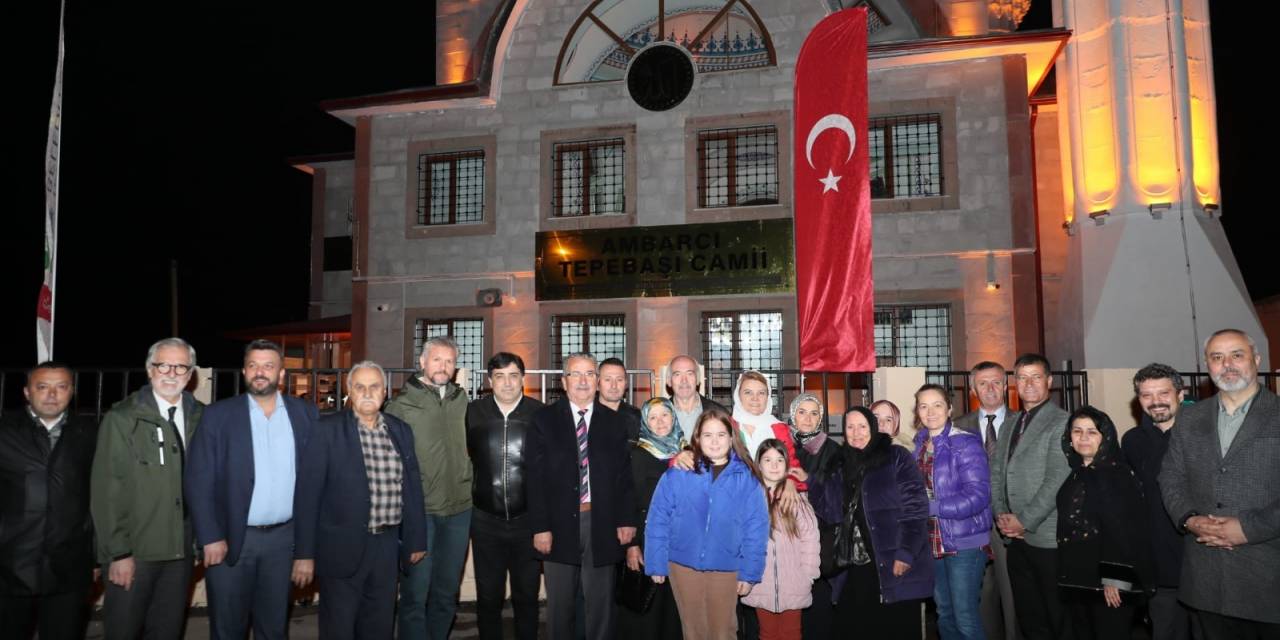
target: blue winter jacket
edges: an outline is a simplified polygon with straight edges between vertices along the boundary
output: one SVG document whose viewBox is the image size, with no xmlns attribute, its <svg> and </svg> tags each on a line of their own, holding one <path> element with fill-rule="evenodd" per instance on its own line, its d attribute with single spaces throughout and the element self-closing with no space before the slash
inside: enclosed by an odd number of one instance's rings
<svg viewBox="0 0 1280 640">
<path fill-rule="evenodd" d="M 644 550 L 644 565 L 647 575 L 668 575 L 668 561 L 700 571 L 737 571 L 737 580 L 755 584 L 761 580 L 770 532 L 770 523 L 763 487 L 744 462 L 731 453 L 729 464 L 713 483 L 711 470 L 696 472 L 669 468 L 660 479 L 651 502 L 646 523 L 646 544 Z"/>
<path fill-rule="evenodd" d="M 943 431 L 934 439 L 933 486 L 935 498 L 929 505 L 930 515 L 937 515 L 944 551 L 956 551 L 980 548 L 989 543 L 992 523 L 990 477 L 986 453 L 978 436 L 955 428 L 949 421 Z M 922 429 L 915 436 L 914 456 L 918 459 L 929 431 Z"/>
</svg>

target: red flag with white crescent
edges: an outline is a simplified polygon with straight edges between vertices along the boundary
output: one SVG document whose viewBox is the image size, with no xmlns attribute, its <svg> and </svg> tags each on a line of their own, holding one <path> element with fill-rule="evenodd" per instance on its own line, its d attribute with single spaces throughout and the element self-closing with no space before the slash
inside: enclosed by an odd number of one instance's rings
<svg viewBox="0 0 1280 640">
<path fill-rule="evenodd" d="M 868 105 L 867 82 L 867 9 L 863 7 L 838 11 L 818 23 L 804 42 L 797 59 L 795 86 L 794 166 L 796 274 L 801 369 L 809 371 L 871 371 L 875 369 L 871 228 L 867 133 Z"/>
</svg>

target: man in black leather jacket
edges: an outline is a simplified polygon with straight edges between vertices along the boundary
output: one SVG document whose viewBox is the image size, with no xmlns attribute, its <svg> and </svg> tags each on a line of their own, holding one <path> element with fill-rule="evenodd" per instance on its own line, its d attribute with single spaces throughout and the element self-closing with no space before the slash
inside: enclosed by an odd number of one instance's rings
<svg viewBox="0 0 1280 640">
<path fill-rule="evenodd" d="M 96 424 L 91 416 L 78 416 L 69 408 L 74 391 L 73 372 L 65 365 L 45 361 L 27 372 L 26 406 L 0 417 L 0 637 L 26 640 L 36 634 L 43 640 L 83 638 L 89 610 L 88 596 L 94 571 L 93 531 L 89 513 L 90 471 L 96 447 Z"/>
<path fill-rule="evenodd" d="M 544 405 L 537 400 L 523 395 L 524 363 L 518 355 L 500 351 L 487 362 L 487 369 L 493 394 L 468 404 L 466 416 L 467 447 L 473 464 L 473 513 L 471 531 L 474 574 L 476 584 L 479 634 L 482 640 L 501 639 L 503 635 L 501 613 L 508 571 L 510 576 L 516 635 L 521 640 L 536 640 L 538 625 L 538 602 L 540 566 L 531 543 L 533 533 L 526 520 L 524 452 L 525 440 L 534 413 Z"/>
</svg>

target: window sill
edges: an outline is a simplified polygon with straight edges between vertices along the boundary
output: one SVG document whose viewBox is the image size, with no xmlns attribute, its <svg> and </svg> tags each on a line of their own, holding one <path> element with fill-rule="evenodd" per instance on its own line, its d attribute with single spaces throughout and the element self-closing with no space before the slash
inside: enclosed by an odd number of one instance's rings
<svg viewBox="0 0 1280 640">
<path fill-rule="evenodd" d="M 478 223 L 463 223 L 444 225 L 420 225 L 414 224 L 406 227 L 405 235 L 406 239 L 416 239 L 495 235 L 496 227 L 494 222 L 491 218 Z"/>
</svg>

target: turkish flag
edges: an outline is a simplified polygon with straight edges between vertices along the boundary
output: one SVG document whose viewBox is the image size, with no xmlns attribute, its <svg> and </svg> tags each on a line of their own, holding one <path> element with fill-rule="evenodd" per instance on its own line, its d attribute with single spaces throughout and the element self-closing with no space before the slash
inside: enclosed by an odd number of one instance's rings
<svg viewBox="0 0 1280 640">
<path fill-rule="evenodd" d="M 863 7 L 838 11 L 818 23 L 804 42 L 796 66 L 794 113 L 794 167 L 796 274 L 801 369 L 808 371 L 871 371 L 875 369 L 871 229 L 867 127 L 867 8 Z"/>
</svg>

